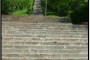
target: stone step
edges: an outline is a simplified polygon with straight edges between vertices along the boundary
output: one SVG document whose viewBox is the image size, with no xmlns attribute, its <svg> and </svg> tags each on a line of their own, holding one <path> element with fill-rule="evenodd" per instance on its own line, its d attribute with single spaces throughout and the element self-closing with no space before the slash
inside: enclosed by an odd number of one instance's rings
<svg viewBox="0 0 90 60">
<path fill-rule="evenodd" d="M 3 45 L 2 43 L 2 48 L 4 48 L 9 49 L 7 48 L 16 49 L 27 49 L 25 48 L 34 49 L 88 49 L 88 46 L 84 45 L 86 46 L 82 45 L 78 46 L 80 45 L 75 46 L 77 45 L 69 46 L 68 46 L 64 45 L 66 46 L 62 45 L 52 45 L 54 46 L 50 45 L 44 45 L 40 44 L 36 45 L 28 46 L 30 44 L 26 45 L 22 45 L 24 44 L 20 45 L 19 44 L 17 45 L 9 44 Z M 42 46 L 41 47 L 41 45 L 42 45 Z"/>
<path fill-rule="evenodd" d="M 75 55 L 73 54 L 70 55 L 66 54 L 62 55 L 64 54 L 61 55 L 60 53 L 60 55 L 56 54 L 58 55 L 53 54 L 51 55 L 47 54 L 49 55 L 45 54 L 32 54 L 34 55 L 28 54 L 8 54 L 6 55 L 7 57 L 5 58 L 12 58 L 10 59 L 14 58 L 15 60 L 15 57 L 21 59 L 19 58 L 25 57 L 29 59 L 78 59 L 76 58 L 81 59 L 85 59 L 86 58 L 87 59 L 89 57 L 86 57 L 87 55 L 86 56 L 82 54 L 83 55 L 78 54 L 80 55 L 76 54 Z M 71 57 L 70 58 L 70 56 L 71 56 Z"/>
<path fill-rule="evenodd" d="M 82 50 L 78 49 L 77 50 L 71 49 L 55 49 L 51 50 L 45 49 L 46 50 L 43 49 L 39 50 L 38 48 L 37 50 L 31 49 L 22 49 L 24 50 L 20 49 L 7 49 L 7 50 L 3 48 L 3 52 L 5 52 L 2 54 L 7 53 L 14 53 L 12 54 L 19 53 L 30 53 L 34 54 L 36 50 L 36 53 L 40 54 L 39 53 L 43 54 L 47 53 L 46 54 L 50 53 L 51 55 L 51 53 L 54 54 L 59 54 L 57 53 L 64 54 L 79 54 L 77 53 L 81 54 L 79 53 L 87 54 L 88 52 L 87 53 L 88 48 L 87 50 L 81 49 Z"/>
<path fill-rule="evenodd" d="M 20 35 L 17 35 L 17 36 L 12 36 L 12 35 L 9 35 L 9 36 L 7 34 L 6 37 L 2 37 L 2 39 L 4 39 L 4 40 L 10 40 L 11 41 L 11 40 L 13 41 L 13 40 L 16 40 L 16 41 L 19 40 L 19 41 L 26 40 L 29 41 L 30 39 L 31 41 L 41 41 L 42 39 L 43 41 L 54 41 L 54 40 L 59 42 L 59 41 L 73 41 L 74 43 L 75 41 L 87 41 L 88 40 L 88 38 L 80 38 L 80 37 L 75 38 L 74 36 L 73 38 L 68 37 L 66 38 L 66 37 L 62 37 L 62 36 L 60 37 L 58 36 L 58 37 L 53 37 L 53 36 L 52 37 L 44 37 L 44 36 L 40 37 L 39 36 L 33 36 L 33 35 L 29 37 L 28 35 L 27 36 L 23 36 L 21 35 L 21 36 Z M 20 36 L 20 37 L 17 37 L 17 36 Z M 3 35 L 4 36 L 4 35 Z M 11 37 L 10 36 L 11 36 Z"/>
<path fill-rule="evenodd" d="M 76 58 L 72 59 L 74 58 L 70 58 L 66 59 L 68 58 L 64 59 L 63 58 L 59 59 L 46 59 L 48 58 L 40 59 L 41 58 L 36 59 L 26 58 L 10 58 L 12 59 L 8 58 L 2 58 L 5 60 L 88 60 L 88 58 L 84 59 L 86 58 L 81 58 L 77 59 L 79 58 Z"/>
<path fill-rule="evenodd" d="M 5 45 L 3 44 L 8 45 L 10 44 L 11 46 L 13 44 L 18 45 L 16 44 L 20 45 L 24 45 L 22 44 L 27 45 L 43 45 L 47 46 L 45 45 L 52 46 L 50 45 L 55 46 L 64 46 L 62 45 L 67 46 L 65 45 L 70 46 L 74 45 L 77 46 L 85 46 L 83 45 L 87 46 L 88 45 L 88 41 L 83 42 L 85 41 L 78 42 L 80 41 L 76 42 L 69 41 L 70 42 L 66 43 L 68 41 L 65 42 L 60 41 L 62 42 L 55 42 L 57 41 L 51 42 L 44 42 L 40 41 L 32 42 L 34 41 L 30 42 L 31 40 L 27 42 L 22 41 L 18 41 L 17 43 L 17 41 L 13 41 L 9 40 L 9 42 L 2 41 L 4 42 L 1 44 Z"/>
<path fill-rule="evenodd" d="M 38 35 L 32 35 L 37 33 L 33 33 L 31 34 L 21 34 L 23 35 L 17 34 L 8 34 L 10 35 L 6 34 L 2 34 L 2 36 L 6 37 L 10 37 L 8 38 L 13 37 L 19 37 L 17 38 L 21 37 L 24 38 L 22 37 L 26 38 L 25 37 L 29 38 L 30 37 L 35 38 L 39 38 L 43 39 L 41 38 L 48 39 L 46 38 L 55 39 L 53 38 L 66 39 L 66 38 L 69 39 L 81 39 L 86 38 L 84 39 L 88 38 L 87 34 L 86 36 L 82 35 L 78 35 L 76 36 L 74 35 L 72 36 L 68 34 L 58 35 L 55 34 L 53 35 L 49 34 L 50 35 L 46 34 L 48 35 L 45 34 L 44 36 L 43 34 L 41 35 L 36 34 Z M 56 35 L 57 36 L 53 36 L 55 35 Z M 68 35 L 70 36 L 67 36 Z"/>
<path fill-rule="evenodd" d="M 8 22 L 7 23 L 3 23 L 2 26 L 5 27 L 13 26 L 20 27 L 42 27 L 46 28 L 44 27 L 51 28 L 65 28 L 63 27 L 67 28 L 78 29 L 85 29 L 84 26 L 85 25 L 74 25 L 70 24 L 58 23 L 26 23 L 20 22 L 22 23 L 18 22 L 13 22 L 15 23 L 11 22 L 12 23 Z M 6 24 L 6 25 L 5 26 L 5 24 Z M 6 26 L 7 25 L 9 26 Z"/>
<path fill-rule="evenodd" d="M 56 43 L 62 41 L 62 42 L 67 42 L 68 43 L 68 42 L 80 42 L 81 41 L 81 42 L 85 42 L 86 41 L 86 42 L 88 41 L 88 38 L 39 38 L 39 37 L 2 37 L 2 38 L 4 41 L 7 41 L 8 40 L 8 41 L 16 41 L 16 42 L 18 41 L 18 42 L 20 41 L 20 42 L 25 40 L 30 41 L 32 42 L 33 41 L 33 42 L 37 42 L 37 41 L 45 41 L 45 42 L 50 42 L 51 41 L 51 42 L 56 42 Z M 67 42 L 67 41 L 69 41 Z"/>
<path fill-rule="evenodd" d="M 28 58 L 32 57 L 30 58 L 35 58 L 47 56 L 50 58 L 60 58 L 61 56 L 67 58 L 68 57 L 69 58 L 73 57 L 71 58 L 80 57 L 78 58 L 83 57 L 85 57 L 83 58 L 87 57 L 87 54 L 74 54 L 76 53 L 72 54 L 67 55 L 69 54 L 58 54 L 60 53 L 56 54 L 49 54 L 51 53 L 47 54 L 39 54 L 41 53 L 37 54 L 39 53 L 35 54 L 25 53 L 26 54 L 22 53 L 21 54 L 15 53 L 11 53 L 9 54 L 2 54 L 5 56 L 10 57 L 14 57 L 14 56 L 18 57 L 23 57 L 23 55 L 27 55 L 24 57 L 30 57 Z M 15 55 L 13 56 L 11 55 Z"/>
</svg>

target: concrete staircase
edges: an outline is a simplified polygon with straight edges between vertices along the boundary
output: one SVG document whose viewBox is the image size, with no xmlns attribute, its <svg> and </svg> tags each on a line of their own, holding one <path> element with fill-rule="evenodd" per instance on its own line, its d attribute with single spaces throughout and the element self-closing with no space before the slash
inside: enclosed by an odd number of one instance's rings
<svg viewBox="0 0 90 60">
<path fill-rule="evenodd" d="M 39 0 L 35 0 L 33 8 L 33 14 L 38 15 L 42 15 L 41 1 Z"/>
<path fill-rule="evenodd" d="M 2 60 L 88 60 L 88 30 L 85 25 L 74 25 L 70 23 L 59 22 L 60 20 L 60 18 L 52 18 L 46 17 L 48 18 L 41 16 L 43 17 L 38 16 L 34 17 L 16 17 L 18 18 L 14 17 L 10 16 L 10 18 L 8 15 L 8 18 L 3 16 L 2 19 Z M 23 19 L 26 18 L 28 19 Z M 47 20 L 44 20 L 45 19 Z"/>
</svg>

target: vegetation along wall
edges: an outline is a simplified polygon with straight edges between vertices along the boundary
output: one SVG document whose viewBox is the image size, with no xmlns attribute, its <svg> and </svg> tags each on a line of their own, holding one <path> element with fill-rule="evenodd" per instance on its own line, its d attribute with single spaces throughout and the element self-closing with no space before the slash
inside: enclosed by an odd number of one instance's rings
<svg viewBox="0 0 90 60">
<path fill-rule="evenodd" d="M 20 11 L 24 12 L 31 13 L 31 12 L 33 5 L 33 1 L 35 0 L 2 0 L 2 14 L 10 14 L 16 11 L 22 10 Z"/>
</svg>

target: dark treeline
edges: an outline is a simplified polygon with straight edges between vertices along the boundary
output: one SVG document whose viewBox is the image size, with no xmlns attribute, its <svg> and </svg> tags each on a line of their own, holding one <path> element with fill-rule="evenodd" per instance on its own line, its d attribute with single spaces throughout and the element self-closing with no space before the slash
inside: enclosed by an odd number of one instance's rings
<svg viewBox="0 0 90 60">
<path fill-rule="evenodd" d="M 66 16 L 70 17 L 73 23 L 77 23 L 86 22 L 88 21 L 88 12 L 89 14 L 88 9 L 88 0 L 47 0 L 47 12 L 48 13 L 48 11 L 51 11 L 56 12 L 56 15 L 61 16 Z M 45 4 L 46 0 L 41 0 L 42 4 L 42 7 L 44 11 L 45 9 Z M 47 14 L 47 15 L 48 15 L 48 14 Z"/>
</svg>

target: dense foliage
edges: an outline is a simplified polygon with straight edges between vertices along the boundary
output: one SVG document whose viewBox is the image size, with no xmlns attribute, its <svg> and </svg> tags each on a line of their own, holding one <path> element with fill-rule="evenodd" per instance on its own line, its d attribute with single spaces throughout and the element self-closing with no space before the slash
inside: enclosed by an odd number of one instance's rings
<svg viewBox="0 0 90 60">
<path fill-rule="evenodd" d="M 55 12 L 57 12 L 55 13 L 59 16 L 69 16 L 71 19 L 73 23 L 79 23 L 84 21 L 88 21 L 88 0 L 47 0 L 47 15 L 48 15 L 49 10 Z M 41 0 L 41 1 L 43 5 L 42 6 L 44 11 L 45 9 L 45 4 L 46 0 Z"/>
<path fill-rule="evenodd" d="M 89 18 L 88 13 L 89 15 L 88 9 L 89 11 L 88 7 L 88 3 L 86 2 L 87 3 L 83 3 L 85 4 L 78 9 L 73 10 L 70 15 L 70 17 L 72 21 L 72 23 L 73 23 L 77 24 L 78 22 L 78 24 L 84 22 L 88 22 L 89 19 L 87 18 Z"/>
<path fill-rule="evenodd" d="M 41 13 L 45 14 L 45 0 L 41 0 L 42 10 L 43 12 Z"/>
<path fill-rule="evenodd" d="M 51 14 L 50 15 L 66 16 L 70 17 L 73 24 L 74 23 L 79 23 L 88 21 L 88 13 L 89 13 L 88 9 L 89 11 L 88 6 L 88 0 L 47 0 L 47 15 Z M 23 12 L 25 8 L 26 9 L 25 13 L 26 12 L 30 14 L 32 9 L 34 0 L 2 0 L 2 7 L 1 11 L 2 9 L 2 14 L 10 14 L 15 11 L 18 10 L 23 10 Z M 45 14 L 45 8 L 46 0 L 41 0 L 42 10 L 43 10 L 43 14 Z"/>
<path fill-rule="evenodd" d="M 68 2 L 69 4 L 70 0 L 47 0 L 47 13 L 49 9 L 49 11 L 51 11 L 56 12 L 59 16 L 61 13 L 61 15 L 65 14 L 66 16 L 66 13 L 67 15 L 66 10 L 69 10 L 67 9 L 68 7 Z M 45 11 L 45 4 L 46 0 L 41 0 L 41 1 L 43 5 L 42 7 L 43 7 Z"/>
<path fill-rule="evenodd" d="M 33 0 L 2 0 L 2 7 L 1 11 L 2 9 L 2 14 L 9 14 L 13 12 L 13 11 L 20 10 L 27 9 L 27 12 L 30 12 L 32 8 Z"/>
</svg>

